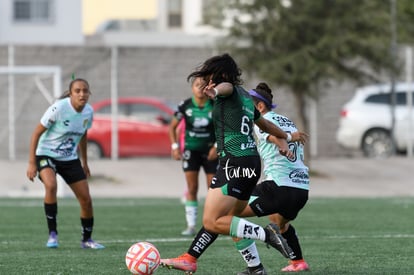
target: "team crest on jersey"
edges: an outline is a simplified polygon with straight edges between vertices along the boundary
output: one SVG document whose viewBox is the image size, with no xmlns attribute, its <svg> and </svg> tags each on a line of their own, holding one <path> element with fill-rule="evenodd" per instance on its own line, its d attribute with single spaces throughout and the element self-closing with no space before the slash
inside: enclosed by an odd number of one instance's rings
<svg viewBox="0 0 414 275">
<path fill-rule="evenodd" d="M 86 128 L 88 124 L 88 119 L 85 119 L 83 122 L 83 128 Z"/>
<path fill-rule="evenodd" d="M 193 116 L 192 115 L 192 111 L 193 110 L 189 109 L 185 111 L 186 115 L 189 117 Z"/>
<path fill-rule="evenodd" d="M 39 161 L 40 168 L 41 167 L 43 167 L 47 166 L 48 163 L 47 159 L 43 159 Z"/>
<path fill-rule="evenodd" d="M 49 119 L 47 123 L 49 126 L 49 127 L 54 124 L 55 121 L 53 119 Z"/>
</svg>

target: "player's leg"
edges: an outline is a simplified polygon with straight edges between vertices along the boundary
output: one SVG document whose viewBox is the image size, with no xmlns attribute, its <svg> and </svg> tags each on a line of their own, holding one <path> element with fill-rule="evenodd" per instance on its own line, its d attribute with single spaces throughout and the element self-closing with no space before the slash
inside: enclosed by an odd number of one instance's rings
<svg viewBox="0 0 414 275">
<path fill-rule="evenodd" d="M 264 216 L 277 212 L 280 208 L 284 198 L 279 198 L 280 194 L 280 191 L 276 184 L 272 181 L 265 181 L 255 187 L 250 198 L 249 203 L 240 215 L 241 217 Z M 238 239 L 234 239 L 236 247 L 247 264 L 246 270 L 238 273 L 238 275 L 249 274 L 266 274 L 266 272 L 262 264 L 261 264 L 259 255 L 254 242 L 248 243 Z M 277 219 L 270 219 L 271 222 L 279 226 L 282 224 L 279 218 Z M 283 240 L 283 236 L 280 233 L 279 238 Z"/>
<path fill-rule="evenodd" d="M 188 161 L 184 167 L 186 180 L 187 184 L 187 188 L 185 204 L 185 213 L 186 217 L 187 227 L 182 233 L 182 235 L 188 236 L 196 234 L 195 226 L 197 221 L 198 213 L 198 202 L 199 180 L 198 182 L 200 167 L 200 163 L 203 168 L 206 175 L 206 185 L 208 190 L 211 182 L 216 173 L 218 162 L 217 160 L 209 161 L 207 160 L 207 156 L 204 154 L 197 154 L 194 152 L 192 152 L 192 156 Z"/>
<path fill-rule="evenodd" d="M 290 272 L 302 271 L 309 270 L 309 266 L 306 262 L 303 257 L 302 251 L 298 236 L 297 236 L 295 228 L 290 224 L 288 219 L 285 218 L 279 214 L 274 214 L 268 217 L 273 222 L 279 225 L 281 229 L 282 235 L 286 240 L 288 244 L 291 248 L 293 252 L 291 260 L 289 262 L 288 266 L 284 267 L 281 271 Z"/>
<path fill-rule="evenodd" d="M 203 157 L 203 161 L 202 166 L 206 176 L 206 184 L 207 190 L 209 189 L 212 181 L 214 177 L 217 172 L 218 164 L 218 159 L 212 160 L 208 160 L 208 155 L 204 155 Z"/>
<path fill-rule="evenodd" d="M 236 249 L 237 249 L 246 263 L 247 267 L 244 271 L 236 273 L 238 275 L 265 275 L 267 274 L 265 269 L 261 262 L 257 248 L 254 240 L 244 239 L 233 238 Z"/>
<path fill-rule="evenodd" d="M 197 260 L 208 248 L 217 238 L 218 234 L 207 231 L 203 226 L 199 231 L 196 236 L 193 240 L 187 252 L 175 258 L 165 259 L 161 259 L 161 265 L 169 268 L 181 270 L 186 272 L 186 274 L 190 274 L 194 273 L 197 269 Z M 212 189 L 207 192 L 210 193 Z M 203 213 L 206 215 L 206 212 Z M 208 201 L 208 197 L 206 200 Z"/>
<path fill-rule="evenodd" d="M 185 274 L 193 274 L 197 269 L 197 261 L 198 259 L 218 237 L 218 234 L 208 232 L 203 226 L 198 232 L 193 240 L 186 253 L 183 254 L 175 258 L 161 259 L 161 266 L 166 267 L 171 269 L 175 269 L 185 271 Z"/>
<path fill-rule="evenodd" d="M 161 265 L 165 267 L 181 270 L 186 272 L 186 274 L 190 274 L 194 273 L 197 269 L 197 260 L 217 238 L 218 234 L 207 230 L 205 227 L 202 227 L 197 234 L 193 240 L 187 252 L 175 258 L 165 259 L 161 259 Z M 207 205 L 207 215 L 209 215 L 209 211 L 218 211 L 215 209 L 213 209 L 208 205 L 215 202 L 208 202 L 209 198 L 214 198 L 217 194 L 209 194 L 212 193 L 220 192 L 222 200 L 218 203 L 225 206 L 219 211 L 219 216 L 229 213 L 234 203 L 237 199 L 227 196 L 222 195 L 220 188 L 216 189 L 209 189 L 207 193 L 206 203 L 205 208 Z M 206 209 L 204 209 L 203 220 L 206 214 Z M 226 206 L 229 209 L 225 209 Z"/>
<path fill-rule="evenodd" d="M 94 223 L 94 219 L 92 201 L 89 190 L 89 187 L 86 179 L 85 179 L 69 184 L 69 185 L 79 202 L 80 206 L 80 217 L 82 229 L 82 234 L 81 247 L 84 248 L 100 249 L 104 248 L 104 246 L 96 242 L 92 239 L 92 235 Z"/>
<path fill-rule="evenodd" d="M 48 227 L 48 231 L 49 235 L 46 245 L 49 248 L 57 248 L 58 246 L 57 216 L 58 207 L 57 206 L 57 183 L 56 174 L 54 170 L 50 167 L 43 166 L 39 173 L 39 177 L 43 183 L 45 188 L 44 205 L 44 209 Z"/>
<path fill-rule="evenodd" d="M 195 229 L 198 215 L 198 198 L 197 196 L 199 188 L 199 173 L 202 162 L 202 155 L 200 152 L 189 150 L 185 150 L 183 154 L 183 172 L 184 170 L 187 186 L 187 192 L 185 204 L 185 215 L 187 224 L 187 228 L 181 234 L 187 236 L 195 235 L 196 231 Z"/>
<path fill-rule="evenodd" d="M 80 161 L 81 160 L 77 159 L 71 161 L 59 162 L 57 166 L 57 170 L 58 172 L 69 186 L 75 195 L 79 203 L 80 207 L 80 218 L 82 230 L 81 245 L 82 248 L 102 249 L 104 246 L 100 244 L 93 241 L 92 236 L 94 221 L 94 216 L 92 203 L 92 199 L 90 195 L 89 188 L 86 176 Z"/>
<path fill-rule="evenodd" d="M 233 238 L 234 243 L 236 248 L 246 263 L 248 267 L 243 271 L 236 274 L 239 275 L 265 275 L 267 274 L 265 269 L 261 262 L 259 254 L 254 240 L 250 240 L 237 238 Z M 240 215 L 240 217 L 250 217 L 257 216 L 249 205 L 247 205 Z"/>
<path fill-rule="evenodd" d="M 186 171 L 185 176 L 187 184 L 187 191 L 185 205 L 185 215 L 186 219 L 187 227 L 181 234 L 187 236 L 193 235 L 197 232 L 195 230 L 198 214 L 198 200 L 197 196 L 199 185 L 198 179 L 199 175 L 199 171 Z"/>
<path fill-rule="evenodd" d="M 210 185 L 215 175 L 215 173 L 207 173 L 206 176 L 206 185 L 207 191 L 210 187 Z"/>
<path fill-rule="evenodd" d="M 295 229 L 290 222 L 295 219 L 300 211 L 305 205 L 308 199 L 308 190 L 299 189 L 282 186 L 278 187 L 279 199 L 282 202 L 277 213 L 269 217 L 273 222 L 279 225 L 283 236 L 293 251 L 292 256 L 289 262 L 289 265 L 282 269 L 282 271 L 291 272 L 308 270 L 309 268 L 303 257 L 301 247 L 297 233 Z"/>
<path fill-rule="evenodd" d="M 210 189 L 207 195 L 204 211 L 203 220 L 203 224 L 207 231 L 219 234 L 223 234 L 238 238 L 260 240 L 265 242 L 279 251 L 287 258 L 290 258 L 291 251 L 285 240 L 281 236 L 279 229 L 276 224 L 270 224 L 264 228 L 259 225 L 237 216 L 235 216 L 240 214 L 247 204 L 247 200 L 245 201 L 236 199 L 235 197 L 223 195 L 220 189 Z M 228 210 L 231 206 L 232 208 Z"/>
<path fill-rule="evenodd" d="M 231 229 L 234 226 L 233 219 L 237 219 L 236 224 L 242 219 L 235 217 L 240 214 L 246 206 L 249 198 L 260 177 L 261 167 L 260 157 L 254 157 L 245 157 L 222 159 L 220 166 L 212 182 L 207 194 L 204 207 L 203 220 L 203 226 L 210 232 L 221 234 L 230 235 Z M 241 236 L 231 235 L 234 237 L 247 238 L 251 238 L 251 236 Z M 242 220 L 243 224 L 248 221 Z M 245 171 L 245 174 L 239 171 Z"/>
</svg>

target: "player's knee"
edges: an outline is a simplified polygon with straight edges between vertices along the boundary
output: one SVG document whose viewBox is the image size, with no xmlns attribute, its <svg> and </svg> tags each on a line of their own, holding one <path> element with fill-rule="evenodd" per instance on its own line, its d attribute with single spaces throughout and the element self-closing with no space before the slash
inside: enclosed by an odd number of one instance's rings
<svg viewBox="0 0 414 275">
<path fill-rule="evenodd" d="M 205 218 L 203 218 L 203 225 L 206 230 L 210 232 L 216 232 L 216 230 L 215 221 L 211 219 Z"/>
<path fill-rule="evenodd" d="M 81 209 L 88 210 L 92 209 L 92 200 L 90 196 L 87 196 L 83 197 L 79 197 L 79 200 L 78 198 L 81 207 L 83 208 Z"/>
<path fill-rule="evenodd" d="M 55 185 L 45 185 L 45 191 L 48 196 L 56 196 L 57 192 L 57 186 Z"/>
</svg>

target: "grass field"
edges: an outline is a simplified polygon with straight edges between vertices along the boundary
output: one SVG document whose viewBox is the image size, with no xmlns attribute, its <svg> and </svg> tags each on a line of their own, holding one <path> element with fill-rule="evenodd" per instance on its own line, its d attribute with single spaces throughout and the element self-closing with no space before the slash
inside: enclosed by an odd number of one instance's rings
<svg viewBox="0 0 414 275">
<path fill-rule="evenodd" d="M 129 246 L 138 241 L 145 240 L 155 244 L 164 258 L 173 257 L 185 252 L 192 239 L 180 237 L 180 232 L 185 227 L 183 208 L 178 199 L 94 199 L 95 217 L 94 239 L 107 246 L 104 250 L 84 250 L 79 247 L 80 235 L 79 207 L 75 199 L 59 199 L 58 225 L 60 244 L 59 249 L 46 249 L 45 244 L 47 237 L 46 221 L 43 212 L 42 199 L 12 199 L 0 198 L 0 274 L 130 274 L 125 265 L 124 257 Z M 294 223 L 302 244 L 304 255 L 310 266 L 312 274 L 414 274 L 414 198 L 349 199 L 345 198 L 312 198 Z M 241 257 L 234 247 L 230 238 L 224 236 L 219 238 L 199 260 L 197 275 L 235 274 L 246 266 Z M 259 241 L 258 246 L 262 260 L 269 274 L 281 274 L 280 270 L 287 262 L 275 249 L 268 249 Z M 183 274 L 178 271 L 159 268 L 155 274 Z M 253 218 L 255 222 L 266 225 L 267 218 Z"/>
</svg>

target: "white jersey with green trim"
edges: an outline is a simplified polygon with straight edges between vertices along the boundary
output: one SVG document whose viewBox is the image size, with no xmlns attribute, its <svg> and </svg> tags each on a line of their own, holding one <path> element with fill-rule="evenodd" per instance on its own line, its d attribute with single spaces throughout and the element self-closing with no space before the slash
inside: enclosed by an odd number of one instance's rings
<svg viewBox="0 0 414 275">
<path fill-rule="evenodd" d="M 265 180 L 273 180 L 278 186 L 286 186 L 309 190 L 309 174 L 308 167 L 303 163 L 304 155 L 303 145 L 298 142 L 289 142 L 289 148 L 294 154 L 293 158 L 288 158 L 280 154 L 278 146 L 266 140 L 270 134 L 264 132 L 255 125 L 255 133 L 257 140 L 259 153 L 263 161 L 263 172 Z M 286 117 L 278 114 L 272 111 L 270 111 L 262 116 L 276 125 L 286 132 L 291 132 L 289 133 L 297 132 L 297 129 L 294 123 Z"/>
<path fill-rule="evenodd" d="M 70 103 L 70 98 L 65 98 L 57 101 L 49 107 L 41 118 L 40 123 L 47 129 L 41 136 L 39 140 L 36 152 L 36 155 L 44 155 L 63 161 L 76 159 L 78 158 L 77 151 L 78 144 L 85 133 L 92 125 L 93 111 L 92 107 L 87 103 L 81 112 L 77 112 Z"/>
</svg>

